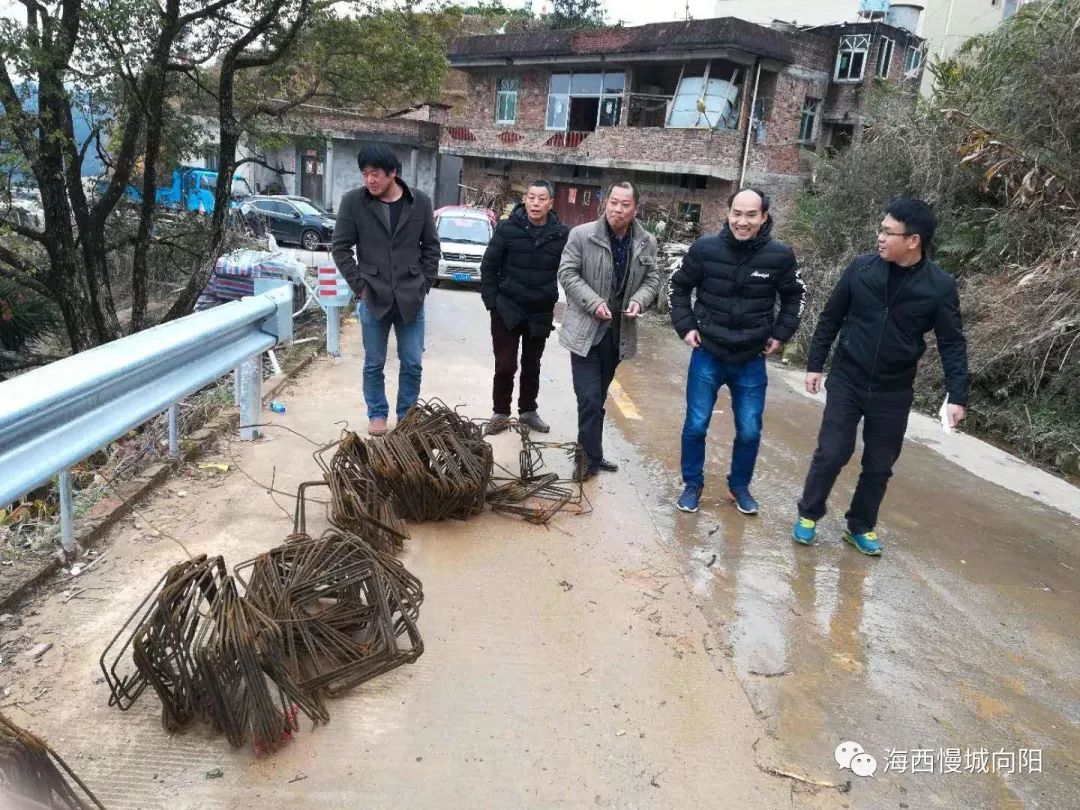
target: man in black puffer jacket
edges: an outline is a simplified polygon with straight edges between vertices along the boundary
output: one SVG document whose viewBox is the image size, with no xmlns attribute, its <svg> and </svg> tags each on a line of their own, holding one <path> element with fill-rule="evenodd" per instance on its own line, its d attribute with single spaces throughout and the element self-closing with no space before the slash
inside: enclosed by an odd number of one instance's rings
<svg viewBox="0 0 1080 810">
<path fill-rule="evenodd" d="M 765 355 L 777 352 L 798 330 L 805 291 L 792 250 L 771 236 L 773 221 L 769 214 L 769 197 L 754 189 L 744 189 L 729 200 L 728 221 L 719 234 L 701 238 L 694 243 L 670 281 L 671 318 L 676 331 L 693 350 L 688 373 L 686 417 L 682 434 L 682 473 L 685 489 L 676 506 L 683 511 L 696 513 L 704 482 L 705 440 L 720 386 L 729 385 L 736 431 L 728 483 L 730 496 L 743 514 L 755 514 L 759 508 L 749 490 L 758 451 L 767 383 Z M 696 291 L 696 301 L 691 307 L 691 293 Z"/>
<path fill-rule="evenodd" d="M 813 395 L 821 389 L 824 366 L 836 335 L 840 335 L 827 385 L 827 399 L 817 445 L 798 506 L 799 516 L 792 533 L 795 541 L 808 546 L 816 540 L 816 523 L 826 513 L 826 500 L 839 473 L 853 454 L 859 421 L 863 422 L 862 468 L 846 520 L 844 539 L 866 555 L 879 556 L 883 550 L 874 528 L 892 469 L 901 451 L 914 394 L 913 387 L 919 361 L 925 350 L 924 333 L 935 331 L 948 394 L 947 418 L 953 427 L 964 418 L 967 401 L 967 361 L 958 294 L 954 278 L 928 259 L 925 252 L 936 230 L 936 215 L 924 201 L 901 197 L 888 205 L 878 233 L 878 253 L 858 257 L 847 267 L 831 293 L 814 333 L 807 363 L 806 390 Z"/>
<path fill-rule="evenodd" d="M 491 328 L 496 364 L 493 386 L 493 416 L 488 428 L 488 433 L 500 433 L 508 426 L 520 343 L 519 421 L 537 432 L 546 433 L 551 429 L 538 415 L 537 404 L 541 357 L 553 325 L 553 310 L 558 298 L 558 268 L 569 230 L 552 211 L 555 196 L 551 183 L 536 179 L 528 188 L 522 204 L 517 205 L 508 219 L 499 223 L 485 253 L 481 266 L 481 292 L 484 304 L 491 313 Z"/>
</svg>

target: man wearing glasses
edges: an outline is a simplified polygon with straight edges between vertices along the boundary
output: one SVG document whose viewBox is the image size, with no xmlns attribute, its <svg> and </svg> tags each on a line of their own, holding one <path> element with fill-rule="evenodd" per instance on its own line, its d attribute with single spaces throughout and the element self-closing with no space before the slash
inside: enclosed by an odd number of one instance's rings
<svg viewBox="0 0 1080 810">
<path fill-rule="evenodd" d="M 943 367 L 948 398 L 947 415 L 952 427 L 964 419 L 968 393 L 966 346 L 955 279 L 925 256 L 937 226 L 935 212 L 922 200 L 899 198 L 888 204 L 877 238 L 877 253 L 858 257 L 844 271 L 821 314 L 810 346 L 805 387 L 813 395 L 821 389 L 824 365 L 837 334 L 839 341 L 827 382 L 827 400 L 816 448 L 798 507 L 799 516 L 792 533 L 796 543 L 811 545 L 816 541 L 816 523 L 826 514 L 826 501 L 837 476 L 853 454 L 859 421 L 864 421 L 862 468 L 846 520 L 844 539 L 864 555 L 879 556 L 883 547 L 875 532 L 879 507 L 903 444 L 918 363 L 925 350 L 924 334 L 934 330 Z"/>
</svg>

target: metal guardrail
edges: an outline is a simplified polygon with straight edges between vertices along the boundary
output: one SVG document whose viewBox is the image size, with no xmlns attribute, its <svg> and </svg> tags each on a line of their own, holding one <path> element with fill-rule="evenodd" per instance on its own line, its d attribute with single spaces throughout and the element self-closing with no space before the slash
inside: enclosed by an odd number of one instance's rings
<svg viewBox="0 0 1080 810">
<path fill-rule="evenodd" d="M 259 279 L 256 283 L 256 295 L 182 318 L 50 364 L 0 384 L 0 504 L 8 504 L 60 474 L 61 542 L 66 552 L 74 551 L 70 467 L 158 414 L 168 411 L 170 456 L 179 457 L 178 401 L 236 369 L 242 439 L 254 439 L 261 412 L 261 355 L 267 350 L 292 341 L 292 286 L 287 282 Z"/>
</svg>

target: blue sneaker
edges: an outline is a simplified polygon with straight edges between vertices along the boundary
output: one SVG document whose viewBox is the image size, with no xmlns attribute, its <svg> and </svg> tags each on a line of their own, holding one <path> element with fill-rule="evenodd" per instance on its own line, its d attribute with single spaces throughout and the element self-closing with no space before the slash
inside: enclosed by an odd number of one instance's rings
<svg viewBox="0 0 1080 810">
<path fill-rule="evenodd" d="M 793 527 L 792 536 L 795 541 L 800 544 L 809 546 L 814 544 L 816 540 L 816 521 L 800 516 Z"/>
<path fill-rule="evenodd" d="M 759 509 L 759 504 L 750 493 L 748 487 L 731 488 L 728 495 L 734 502 L 739 512 L 748 515 L 754 515 L 758 513 Z"/>
<path fill-rule="evenodd" d="M 698 511 L 702 488 L 694 485 L 687 485 L 677 502 L 676 506 L 681 512 L 694 513 Z"/>
<path fill-rule="evenodd" d="M 855 547 L 859 551 L 864 554 L 871 556 L 880 556 L 882 553 L 882 546 L 876 534 L 873 530 L 863 533 L 853 533 L 849 530 L 845 530 L 843 536 L 844 540 Z"/>
</svg>

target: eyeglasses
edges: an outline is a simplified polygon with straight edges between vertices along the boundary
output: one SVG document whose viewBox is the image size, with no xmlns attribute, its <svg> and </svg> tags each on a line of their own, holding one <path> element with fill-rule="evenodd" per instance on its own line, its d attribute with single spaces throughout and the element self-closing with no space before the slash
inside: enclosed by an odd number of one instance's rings
<svg viewBox="0 0 1080 810">
<path fill-rule="evenodd" d="M 909 237 L 915 235 L 908 232 L 892 232 L 884 227 L 880 227 L 876 230 L 878 235 L 887 237 L 892 236 Z"/>
</svg>

